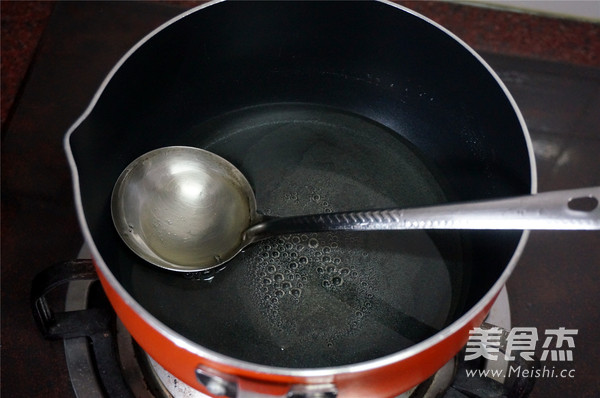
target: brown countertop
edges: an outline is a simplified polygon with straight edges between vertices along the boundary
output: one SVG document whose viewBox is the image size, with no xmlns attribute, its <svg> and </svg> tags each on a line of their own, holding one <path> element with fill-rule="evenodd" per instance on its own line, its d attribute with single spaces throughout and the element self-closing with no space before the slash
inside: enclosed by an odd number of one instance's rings
<svg viewBox="0 0 600 398">
<path fill-rule="evenodd" d="M 468 6 L 449 2 L 404 0 L 396 2 L 425 15 L 450 30 L 476 50 L 535 59 L 546 60 L 584 66 L 600 66 L 600 24 L 571 19 L 564 19 L 528 13 L 510 12 L 502 12 L 492 8 Z M 36 49 L 55 4 L 55 0 L 46 1 L 2 1 L 2 126 L 6 120 L 33 58 Z M 169 6 L 185 9 L 201 3 L 201 1 L 161 1 Z"/>
</svg>

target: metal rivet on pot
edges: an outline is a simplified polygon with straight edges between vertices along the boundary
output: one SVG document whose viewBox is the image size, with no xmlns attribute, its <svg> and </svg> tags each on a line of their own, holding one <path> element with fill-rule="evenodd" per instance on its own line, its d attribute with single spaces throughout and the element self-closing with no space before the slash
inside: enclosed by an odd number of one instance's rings
<svg viewBox="0 0 600 398">
<path fill-rule="evenodd" d="M 196 370 L 196 377 L 199 382 L 205 387 L 210 394 L 217 396 L 223 396 L 233 398 L 237 396 L 237 384 L 233 381 L 227 380 L 223 377 L 215 375 L 215 371 L 208 371 L 199 367 Z"/>
</svg>

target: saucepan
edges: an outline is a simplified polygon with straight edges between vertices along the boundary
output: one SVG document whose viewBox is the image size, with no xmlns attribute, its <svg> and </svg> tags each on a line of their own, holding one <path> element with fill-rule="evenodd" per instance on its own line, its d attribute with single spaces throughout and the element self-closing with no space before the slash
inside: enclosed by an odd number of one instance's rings
<svg viewBox="0 0 600 398">
<path fill-rule="evenodd" d="M 536 192 L 536 172 L 530 137 L 517 105 L 500 79 L 479 55 L 449 31 L 408 9 L 385 2 L 224 2 L 204 4 L 164 24 L 135 45 L 110 72 L 87 109 L 68 132 L 64 142 L 72 170 L 78 216 L 104 289 L 119 317 L 140 346 L 172 375 L 200 391 L 217 395 L 384 397 L 400 394 L 427 379 L 465 345 L 471 328 L 480 325 L 519 259 L 529 233 L 519 230 L 451 231 L 395 231 L 299 233 L 258 241 L 219 269 L 197 272 L 170 272 L 150 265 L 128 249 L 113 226 L 110 209 L 111 191 L 123 169 L 142 154 L 166 146 L 187 146 L 209 150 L 233 163 L 250 181 L 261 214 L 283 216 L 362 209 L 421 206 L 524 195 Z"/>
</svg>

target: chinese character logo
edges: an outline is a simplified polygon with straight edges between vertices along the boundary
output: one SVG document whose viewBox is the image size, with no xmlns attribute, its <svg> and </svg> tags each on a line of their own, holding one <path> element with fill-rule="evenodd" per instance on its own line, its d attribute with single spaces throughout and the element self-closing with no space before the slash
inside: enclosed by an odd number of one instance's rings
<svg viewBox="0 0 600 398">
<path fill-rule="evenodd" d="M 541 360 L 544 361 L 547 359 L 549 352 L 552 361 L 573 361 L 573 353 L 571 349 L 575 347 L 574 339 L 572 336 L 579 334 L 577 329 L 567 329 L 563 327 L 556 329 L 550 329 L 546 330 L 546 338 L 542 347 L 544 349 L 542 353 Z M 553 340 L 553 335 L 555 338 L 555 343 L 551 350 L 549 349 Z M 568 349 L 563 349 L 564 344 Z"/>
<path fill-rule="evenodd" d="M 484 329 L 478 327 L 470 331 L 470 337 L 467 343 L 465 355 L 465 360 L 472 360 L 481 357 L 490 360 L 496 360 L 498 352 L 500 351 L 501 339 L 503 333 L 502 329 L 495 327 L 488 329 Z"/>
<path fill-rule="evenodd" d="M 537 328 L 533 327 L 514 327 L 510 332 L 507 338 L 507 342 L 505 356 L 505 360 L 514 360 L 515 356 L 512 355 L 513 351 L 519 351 L 522 358 L 529 361 L 533 361 L 534 359 L 535 349 L 538 338 Z"/>
<path fill-rule="evenodd" d="M 499 327 L 483 328 L 477 327 L 470 331 L 470 335 L 465 352 L 465 360 L 471 360 L 479 358 L 490 360 L 497 360 L 500 353 L 504 353 L 504 359 L 511 361 L 516 359 L 517 355 L 528 361 L 534 361 L 536 347 L 539 337 L 537 327 L 514 327 L 507 335 L 504 342 L 501 337 L 506 333 Z M 541 361 L 573 361 L 574 336 L 578 334 L 578 330 L 561 327 L 557 329 L 546 329 L 545 338 L 542 345 Z"/>
</svg>

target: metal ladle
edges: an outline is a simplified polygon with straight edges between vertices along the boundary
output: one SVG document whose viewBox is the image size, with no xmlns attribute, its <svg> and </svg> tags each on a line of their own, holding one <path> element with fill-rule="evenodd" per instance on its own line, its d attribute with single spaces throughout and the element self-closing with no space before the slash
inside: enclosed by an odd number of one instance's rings
<svg viewBox="0 0 600 398">
<path fill-rule="evenodd" d="M 600 230 L 599 187 L 550 192 L 504 199 L 403 209 L 392 209 L 319 214 L 293 217 L 269 217 L 258 214 L 253 190 L 241 172 L 226 160 L 208 151 L 189 147 L 166 147 L 151 151 L 134 160 L 122 173 L 115 184 L 111 201 L 112 217 L 117 231 L 129 248 L 142 258 L 157 266 L 171 270 L 188 272 L 210 269 L 229 261 L 248 245 L 273 236 L 292 233 L 346 230 L 461 229 L 532 229 L 555 230 Z"/>
</svg>

